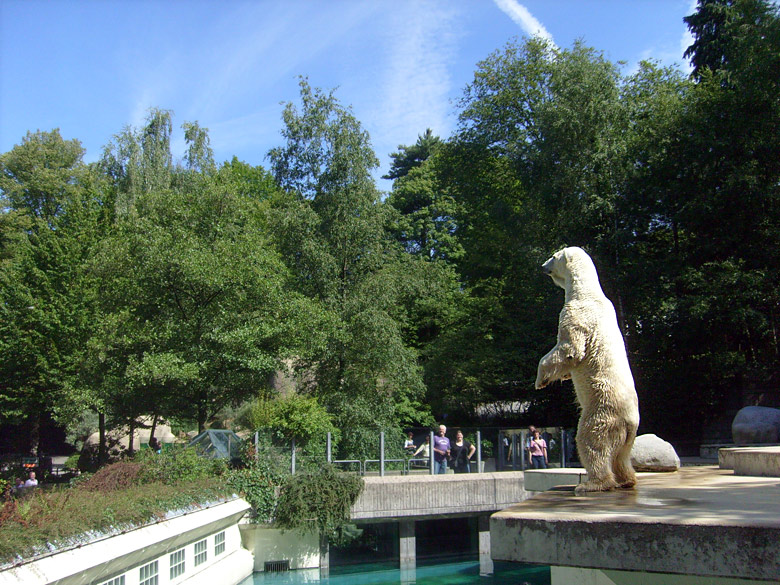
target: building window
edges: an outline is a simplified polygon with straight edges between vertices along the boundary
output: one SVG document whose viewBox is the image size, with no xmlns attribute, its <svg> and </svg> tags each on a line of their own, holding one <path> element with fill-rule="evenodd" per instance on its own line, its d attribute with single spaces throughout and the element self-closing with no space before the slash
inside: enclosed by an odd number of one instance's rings
<svg viewBox="0 0 780 585">
<path fill-rule="evenodd" d="M 198 542 L 194 546 L 194 565 L 197 566 L 203 563 L 207 560 L 207 540 L 203 540 Z"/>
<path fill-rule="evenodd" d="M 116 577 L 101 584 L 102 585 L 125 585 L 125 577 L 126 576 L 123 575 Z"/>
<path fill-rule="evenodd" d="M 215 534 L 215 550 L 214 552 L 215 556 L 222 554 L 225 550 L 225 531 Z"/>
<path fill-rule="evenodd" d="M 172 580 L 177 577 L 181 575 L 185 572 L 185 549 L 182 548 L 170 554 L 170 579 Z"/>
<path fill-rule="evenodd" d="M 158 561 L 154 561 L 141 567 L 140 566 L 139 581 L 139 585 L 158 585 Z"/>
</svg>

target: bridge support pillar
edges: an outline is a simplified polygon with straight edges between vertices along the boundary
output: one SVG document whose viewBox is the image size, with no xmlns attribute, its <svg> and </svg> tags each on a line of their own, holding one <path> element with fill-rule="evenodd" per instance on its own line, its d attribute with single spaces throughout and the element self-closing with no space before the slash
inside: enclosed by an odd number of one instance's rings
<svg viewBox="0 0 780 585">
<path fill-rule="evenodd" d="M 491 550 L 489 516 L 481 515 L 478 519 L 478 532 L 480 571 L 481 576 L 492 575 L 494 571 L 493 562 L 491 555 Z"/>
<path fill-rule="evenodd" d="M 327 535 L 323 534 L 320 534 L 320 544 L 319 548 L 320 556 L 319 554 L 320 560 L 319 565 L 321 578 L 329 578 L 329 543 Z"/>
<path fill-rule="evenodd" d="M 403 573 L 406 570 L 414 570 L 416 567 L 416 548 L 415 521 L 411 520 L 404 520 L 399 522 L 399 547 L 400 569 Z"/>
</svg>

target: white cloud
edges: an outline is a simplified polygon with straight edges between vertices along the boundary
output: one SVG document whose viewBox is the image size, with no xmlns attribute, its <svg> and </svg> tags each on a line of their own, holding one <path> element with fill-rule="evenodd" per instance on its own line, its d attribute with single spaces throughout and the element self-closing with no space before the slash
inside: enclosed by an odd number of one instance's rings
<svg viewBox="0 0 780 585">
<path fill-rule="evenodd" d="M 515 0 L 494 0 L 495 5 L 511 18 L 516 24 L 522 28 L 524 32 L 530 36 L 538 36 L 544 38 L 554 45 L 555 44 L 552 36 L 546 29 L 530 12 L 526 7 Z"/>
<path fill-rule="evenodd" d="M 683 67 L 690 71 L 692 68 L 688 62 L 683 60 L 682 56 L 685 52 L 694 42 L 694 37 L 685 24 L 685 30 L 681 36 L 680 41 L 680 61 L 683 62 Z M 687 11 L 686 16 L 690 15 L 696 12 L 697 6 L 697 0 L 691 0 Z"/>
<path fill-rule="evenodd" d="M 381 143 L 375 140 L 374 146 L 386 172 L 388 154 L 400 144 L 413 144 L 419 135 L 430 127 L 436 135 L 446 136 L 451 132 L 453 121 L 449 99 L 452 89 L 452 68 L 456 60 L 460 26 L 458 22 L 456 9 L 441 3 L 408 3 L 400 5 L 386 25 L 382 41 L 387 44 L 383 58 L 387 61 L 380 69 L 382 73 L 371 101 L 371 111 L 362 117 L 372 136 L 381 139 Z"/>
</svg>

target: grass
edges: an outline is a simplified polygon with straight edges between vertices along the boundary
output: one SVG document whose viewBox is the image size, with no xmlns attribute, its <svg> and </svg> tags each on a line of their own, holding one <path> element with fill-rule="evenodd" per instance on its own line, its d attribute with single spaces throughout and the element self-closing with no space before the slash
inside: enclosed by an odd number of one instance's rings
<svg viewBox="0 0 780 585">
<path fill-rule="evenodd" d="M 159 474 L 159 465 L 148 465 L 143 462 L 123 462 L 104 468 L 88 479 L 74 486 L 54 486 L 50 489 L 37 488 L 21 496 L 13 497 L 7 496 L 0 509 L 0 564 L 5 565 L 92 540 L 102 535 L 114 534 L 164 518 L 176 511 L 194 509 L 211 502 L 227 499 L 233 492 L 219 475 L 194 473 L 194 477 L 152 477 Z"/>
</svg>

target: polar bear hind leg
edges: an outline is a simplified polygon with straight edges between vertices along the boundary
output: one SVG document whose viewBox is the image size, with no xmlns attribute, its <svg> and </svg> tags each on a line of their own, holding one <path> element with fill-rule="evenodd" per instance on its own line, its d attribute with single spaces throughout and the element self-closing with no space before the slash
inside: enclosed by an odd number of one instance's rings
<svg viewBox="0 0 780 585">
<path fill-rule="evenodd" d="M 630 456 L 636 434 L 636 428 L 629 428 L 627 434 L 627 438 L 616 454 L 613 469 L 614 474 L 616 481 L 621 488 L 633 488 L 636 484 L 636 475 L 631 463 Z"/>
<path fill-rule="evenodd" d="M 588 474 L 589 479 L 575 488 L 575 494 L 582 494 L 587 492 L 608 491 L 615 489 L 619 486 L 612 469 L 614 460 L 620 449 L 624 444 L 625 434 L 623 430 L 613 425 L 607 425 L 583 413 L 580 418 L 576 440 L 580 460 Z"/>
</svg>

